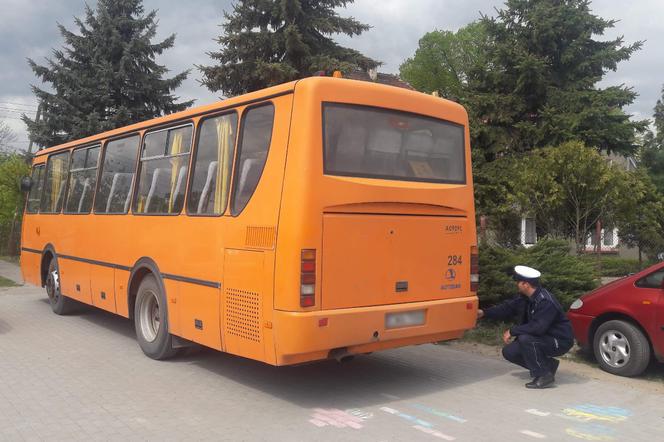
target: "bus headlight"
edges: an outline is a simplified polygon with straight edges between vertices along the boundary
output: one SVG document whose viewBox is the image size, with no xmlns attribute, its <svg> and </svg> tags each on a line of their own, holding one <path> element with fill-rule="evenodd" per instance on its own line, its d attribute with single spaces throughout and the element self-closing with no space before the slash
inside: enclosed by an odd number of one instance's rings
<svg viewBox="0 0 664 442">
<path fill-rule="evenodd" d="M 571 310 L 576 310 L 580 309 L 583 305 L 583 301 L 581 299 L 577 299 L 571 304 L 570 309 Z"/>
</svg>

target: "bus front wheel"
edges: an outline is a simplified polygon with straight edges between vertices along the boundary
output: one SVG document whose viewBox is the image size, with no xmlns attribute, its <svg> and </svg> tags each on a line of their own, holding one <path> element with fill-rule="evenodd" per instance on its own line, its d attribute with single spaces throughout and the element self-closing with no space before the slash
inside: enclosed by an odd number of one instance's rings
<svg viewBox="0 0 664 442">
<path fill-rule="evenodd" d="M 53 312 L 59 315 L 65 315 L 74 311 L 76 307 L 76 301 L 66 296 L 61 293 L 61 282 L 59 274 L 59 268 L 57 264 L 57 259 L 53 257 L 49 264 L 45 287 L 50 303 Z"/>
<path fill-rule="evenodd" d="M 137 293 L 134 311 L 134 316 L 135 328 L 138 342 L 142 350 L 148 357 L 158 360 L 166 359 L 173 356 L 176 352 L 172 345 L 172 337 L 169 332 L 168 327 L 168 319 L 166 301 L 165 295 L 160 289 L 154 276 L 148 274 L 141 282 Z"/>
</svg>

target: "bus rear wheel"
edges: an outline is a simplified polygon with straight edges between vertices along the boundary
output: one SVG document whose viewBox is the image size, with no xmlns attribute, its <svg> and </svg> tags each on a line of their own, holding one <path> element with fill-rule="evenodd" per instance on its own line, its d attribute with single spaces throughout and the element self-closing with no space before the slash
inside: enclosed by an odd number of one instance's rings
<svg viewBox="0 0 664 442">
<path fill-rule="evenodd" d="M 141 282 L 137 293 L 134 311 L 134 320 L 136 333 L 138 342 L 142 350 L 148 357 L 158 360 L 166 359 L 172 357 L 178 351 L 172 347 L 172 338 L 168 328 L 168 316 L 165 296 L 160 289 L 154 276 L 148 274 Z"/>
<path fill-rule="evenodd" d="M 61 293 L 61 281 L 59 275 L 59 268 L 57 264 L 57 260 L 55 257 L 50 260 L 45 287 L 50 303 L 53 312 L 59 315 L 65 315 L 74 311 L 77 305 L 75 300 L 67 297 Z"/>
</svg>

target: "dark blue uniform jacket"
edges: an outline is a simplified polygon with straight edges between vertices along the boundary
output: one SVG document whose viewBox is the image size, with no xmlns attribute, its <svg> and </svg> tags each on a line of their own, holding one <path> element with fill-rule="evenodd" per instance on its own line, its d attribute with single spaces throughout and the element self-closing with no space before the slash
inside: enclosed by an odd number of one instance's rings
<svg viewBox="0 0 664 442">
<path fill-rule="evenodd" d="M 505 320 L 517 317 L 518 324 L 510 328 L 510 335 L 515 336 L 526 334 L 537 336 L 547 335 L 566 342 L 573 341 L 574 337 L 570 322 L 555 297 L 545 289 L 541 287 L 529 298 L 523 294 L 485 310 L 484 318 Z"/>
</svg>

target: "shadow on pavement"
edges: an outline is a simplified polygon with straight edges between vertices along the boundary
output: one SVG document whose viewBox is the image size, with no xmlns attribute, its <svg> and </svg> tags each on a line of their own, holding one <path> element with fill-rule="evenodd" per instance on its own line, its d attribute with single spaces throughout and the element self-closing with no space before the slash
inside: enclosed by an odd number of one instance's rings
<svg viewBox="0 0 664 442">
<path fill-rule="evenodd" d="M 463 387 L 507 374 L 515 369 L 506 362 L 454 349 L 444 345 L 420 345 L 385 351 L 357 357 L 350 362 L 342 363 L 330 360 L 296 366 L 278 367 L 205 348 L 200 349 L 161 363 L 200 367 L 221 377 L 302 407 L 311 408 L 319 407 L 345 409 L 372 406 L 398 399 L 403 400 Z M 69 317 L 88 321 L 113 333 L 134 341 L 135 335 L 133 324 L 125 318 L 91 307 L 86 307 Z M 48 309 L 48 299 L 39 299 L 39 303 Z"/>
<path fill-rule="evenodd" d="M 329 360 L 298 366 L 276 367 L 227 354 L 206 350 L 190 358 L 176 359 L 172 363 L 191 363 L 252 389 L 264 392 L 302 407 L 312 408 L 317 407 L 346 409 L 381 404 L 397 398 L 402 400 L 455 388 L 505 374 L 505 367 L 501 364 L 487 364 L 480 368 L 475 365 L 471 369 L 466 355 L 461 352 L 430 345 L 384 351 L 366 356 L 358 356 L 352 362 L 340 363 Z"/>
<path fill-rule="evenodd" d="M 80 304 L 73 312 L 63 316 L 79 318 L 93 323 L 97 326 L 103 327 L 110 331 L 124 336 L 133 340 L 135 339 L 135 330 L 132 322 L 126 318 L 120 316 L 85 304 Z M 50 302 L 48 297 L 40 298 L 35 301 L 40 304 L 45 304 L 50 311 Z M 54 315 L 55 313 L 50 313 Z"/>
</svg>

